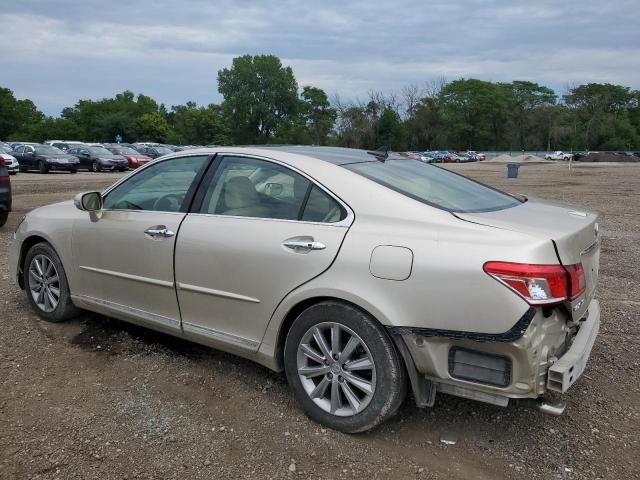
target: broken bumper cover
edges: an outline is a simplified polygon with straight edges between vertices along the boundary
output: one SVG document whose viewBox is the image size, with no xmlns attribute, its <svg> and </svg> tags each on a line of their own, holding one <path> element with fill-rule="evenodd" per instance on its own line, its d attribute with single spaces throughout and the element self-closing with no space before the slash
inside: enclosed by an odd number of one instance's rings
<svg viewBox="0 0 640 480">
<path fill-rule="evenodd" d="M 425 334 L 425 329 L 390 329 L 407 366 L 417 403 L 421 406 L 433 405 L 436 391 L 506 407 L 511 399 L 540 399 L 549 391 L 564 393 L 583 374 L 599 330 L 600 322 L 600 307 L 597 300 L 591 300 L 587 314 L 579 321 L 577 332 L 572 336 L 567 326 L 566 316 L 559 310 L 545 315 L 542 309 L 536 309 L 532 315 L 526 315 L 527 323 L 518 328 L 518 335 L 510 338 L 477 338 L 471 335 L 448 335 L 447 331 L 440 335 L 435 335 L 430 331 Z M 504 382 L 490 382 L 482 378 L 495 373 L 504 374 Z M 469 351 L 474 353 L 469 358 L 452 356 L 457 351 Z M 498 369 L 497 358 L 502 360 Z M 468 374 L 457 375 L 462 371 Z"/>
<path fill-rule="evenodd" d="M 600 306 L 598 300 L 592 300 L 589 306 L 588 314 L 581 323 L 580 328 L 569 350 L 556 361 L 548 370 L 547 388 L 553 391 L 564 393 L 574 384 L 584 371 L 600 327 Z"/>
</svg>

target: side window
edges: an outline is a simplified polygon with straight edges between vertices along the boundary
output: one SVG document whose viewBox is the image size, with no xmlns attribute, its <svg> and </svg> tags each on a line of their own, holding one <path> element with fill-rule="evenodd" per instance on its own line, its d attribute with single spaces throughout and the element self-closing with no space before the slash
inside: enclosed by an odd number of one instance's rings
<svg viewBox="0 0 640 480">
<path fill-rule="evenodd" d="M 29 146 L 25 146 L 24 151 L 24 153 L 31 153 L 35 152 L 35 150 L 34 148 Z"/>
<path fill-rule="evenodd" d="M 343 210 L 337 202 L 318 187 L 314 185 L 310 193 L 302 215 L 302 221 L 330 223 L 338 222 L 344 218 Z"/>
<path fill-rule="evenodd" d="M 188 191 L 197 175 L 201 173 L 206 165 L 208 156 L 193 156 L 172 159 L 161 162 L 144 169 L 131 177 L 107 194 L 104 200 L 104 208 L 115 210 L 139 210 L 169 212 L 177 212 L 184 211 L 183 204 Z"/>
<path fill-rule="evenodd" d="M 321 222 L 336 222 L 342 218 L 342 208 L 319 188 L 303 176 L 284 166 L 264 160 L 230 156 L 222 159 L 204 197 L 200 212 L 209 214 Z"/>
</svg>

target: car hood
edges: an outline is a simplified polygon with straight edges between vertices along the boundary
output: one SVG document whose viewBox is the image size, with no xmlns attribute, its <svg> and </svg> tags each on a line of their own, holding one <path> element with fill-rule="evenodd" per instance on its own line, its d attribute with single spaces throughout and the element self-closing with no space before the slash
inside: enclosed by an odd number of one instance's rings
<svg viewBox="0 0 640 480">
<path fill-rule="evenodd" d="M 463 220 L 502 229 L 528 234 L 541 239 L 549 239 L 553 241 L 560 261 L 564 265 L 582 263 L 585 272 L 586 288 L 586 301 L 580 302 L 581 296 L 571 304 L 573 315 L 579 318 L 585 312 L 590 300 L 593 296 L 597 281 L 599 260 L 599 243 L 600 237 L 597 213 L 578 208 L 574 208 L 538 199 L 532 198 L 517 206 L 497 211 L 477 213 L 454 213 L 457 217 Z"/>
<path fill-rule="evenodd" d="M 0 153 L 0 157 L 1 157 L 6 161 L 16 161 L 16 158 L 10 154 L 6 153 Z"/>
</svg>

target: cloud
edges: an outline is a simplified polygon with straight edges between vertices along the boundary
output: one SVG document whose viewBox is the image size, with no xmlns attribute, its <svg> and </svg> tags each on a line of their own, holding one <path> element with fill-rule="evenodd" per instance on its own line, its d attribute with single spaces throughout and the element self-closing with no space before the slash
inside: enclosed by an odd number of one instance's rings
<svg viewBox="0 0 640 480">
<path fill-rule="evenodd" d="M 368 91 L 398 91 L 407 84 L 421 84 L 433 78 L 474 77 L 498 81 L 525 79 L 544 83 L 559 91 L 568 83 L 593 81 L 617 83 L 640 88 L 640 32 L 636 24 L 637 9 L 635 0 L 613 0 L 609 2 L 540 0 L 535 2 L 504 0 L 448 0 L 344 1 L 328 0 L 321 2 L 224 0 L 213 2 L 209 0 L 113 0 L 108 3 L 101 0 L 4 0 L 0 5 L 0 24 L 2 28 L 0 85 L 10 88 L 20 97 L 31 97 L 41 109 L 52 115 L 81 98 L 101 98 L 126 89 L 147 94 L 168 105 L 194 100 L 200 103 L 220 102 L 216 82 L 217 70 L 229 65 L 233 57 L 246 53 L 273 53 L 292 67 L 300 85 L 314 85 L 345 98 L 364 97 Z"/>
</svg>

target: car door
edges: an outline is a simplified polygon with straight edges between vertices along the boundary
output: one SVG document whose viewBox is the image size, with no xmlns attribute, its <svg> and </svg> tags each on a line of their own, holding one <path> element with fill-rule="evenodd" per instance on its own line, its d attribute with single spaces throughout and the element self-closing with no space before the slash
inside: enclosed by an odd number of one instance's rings
<svg viewBox="0 0 640 480">
<path fill-rule="evenodd" d="M 74 293 L 84 301 L 151 326 L 174 333 L 180 331 L 180 316 L 174 286 L 173 256 L 176 236 L 201 175 L 209 160 L 208 156 L 199 155 L 168 159 L 140 170 L 104 194 L 103 209 L 75 221 L 73 228 L 73 263 L 79 278 Z"/>
<path fill-rule="evenodd" d="M 181 227 L 175 254 L 176 283 L 184 333 L 204 343 L 234 349 L 257 350 L 269 320 L 277 305 L 289 292 L 325 271 L 330 266 L 338 252 L 353 216 L 346 206 L 307 177 L 280 163 L 235 155 L 218 157 L 198 193 L 193 212 L 188 214 Z"/>
<path fill-rule="evenodd" d="M 27 166 L 31 169 L 37 168 L 38 164 L 38 160 L 36 152 L 34 147 L 30 145 L 25 145 L 23 152 L 23 157 Z"/>
<path fill-rule="evenodd" d="M 24 157 L 24 146 L 19 146 L 14 150 L 10 153 L 17 159 L 19 166 L 19 168 L 26 169 L 28 168 L 28 164 L 25 158 Z"/>
</svg>

